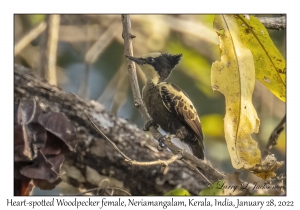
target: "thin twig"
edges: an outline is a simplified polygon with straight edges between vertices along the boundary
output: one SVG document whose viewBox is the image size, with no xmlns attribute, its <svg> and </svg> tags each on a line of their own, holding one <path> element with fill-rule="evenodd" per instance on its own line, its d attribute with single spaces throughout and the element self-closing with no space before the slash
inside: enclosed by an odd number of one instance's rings
<svg viewBox="0 0 300 210">
<path fill-rule="evenodd" d="M 39 25 L 34 28 L 27 34 L 15 45 L 14 50 L 14 54 L 15 56 L 19 54 L 28 44 L 36 38 L 46 29 L 47 25 L 45 22 L 43 22 L 39 24 Z"/>
<path fill-rule="evenodd" d="M 139 78 L 139 82 L 140 80 L 142 84 L 146 84 L 146 78 L 141 69 L 136 69 L 138 80 Z M 124 38 L 123 40 L 122 36 L 118 36 L 116 35 L 115 37 L 116 41 L 117 41 L 121 44 L 123 45 L 124 43 Z M 136 49 L 136 53 L 139 54 L 143 54 L 138 50 L 140 49 Z"/>
<path fill-rule="evenodd" d="M 269 150 L 274 146 L 277 145 L 277 142 L 281 132 L 283 131 L 285 122 L 286 122 L 286 114 L 283 118 L 275 128 L 272 132 L 265 147 L 264 154 L 264 156 L 267 156 L 269 154 Z"/>
<path fill-rule="evenodd" d="M 139 87 L 136 74 L 136 68 L 134 62 L 128 59 L 127 58 L 127 62 L 128 72 L 129 76 L 134 99 L 134 105 L 136 106 L 142 117 L 144 122 L 146 123 L 151 120 L 152 120 L 147 111 L 144 105 L 140 94 Z M 201 160 L 197 158 L 189 153 L 181 149 L 171 142 L 171 139 L 167 139 L 167 141 L 162 142 L 175 154 L 181 151 L 183 158 L 189 160 L 194 164 L 210 174 L 217 180 L 224 178 L 224 174 L 221 173 L 209 165 L 208 165 Z M 133 56 L 132 40 L 135 36 L 131 35 L 131 21 L 129 15 L 122 15 L 123 34 L 124 42 L 124 51 L 125 55 Z M 153 126 L 150 126 L 149 129 L 152 135 L 156 139 L 160 139 L 164 136 Z"/>
<path fill-rule="evenodd" d="M 160 152 L 159 151 L 156 147 L 153 147 L 153 146 L 146 143 L 146 141 L 141 141 L 140 144 L 142 147 L 146 147 L 152 151 L 156 153 Z"/>
<path fill-rule="evenodd" d="M 207 178 L 207 177 L 202 174 L 204 173 L 201 173 L 199 169 L 196 167 L 192 165 L 188 162 L 186 160 L 182 159 L 181 161 L 185 163 L 187 165 L 193 170 L 194 170 L 204 178 L 204 180 L 206 180 L 210 185 L 211 183 Z"/>
<path fill-rule="evenodd" d="M 66 93 L 57 87 L 49 85 L 48 83 L 40 79 L 32 70 L 16 64 L 14 67 L 15 89 L 14 87 L 15 101 L 19 98 L 28 100 L 33 97 L 38 97 L 38 102 L 42 109 L 55 111 L 60 110 L 64 110 L 65 115 L 75 123 L 79 133 L 78 140 L 84 144 L 79 144 L 77 151 L 81 150 L 86 151 L 86 148 L 92 148 L 82 155 L 88 155 L 92 154 L 90 166 L 97 169 L 97 163 L 106 163 L 102 167 L 110 169 L 116 166 L 116 170 L 131 173 L 137 172 L 144 177 L 149 177 L 143 180 L 143 185 L 148 186 L 142 189 L 144 194 L 154 193 L 152 188 L 156 178 L 159 174 L 151 175 L 152 169 L 159 168 L 164 169 L 160 167 L 151 167 L 146 170 L 141 170 L 140 166 L 136 167 L 134 166 L 128 167 L 123 158 L 118 154 L 120 158 L 116 159 L 116 155 L 108 155 L 106 159 L 96 157 L 103 157 L 105 151 L 99 150 L 94 150 L 99 147 L 104 148 L 100 140 L 98 143 L 97 139 L 102 138 L 108 146 L 106 151 L 117 153 L 93 127 L 84 111 L 86 110 L 97 126 L 126 154 L 132 155 L 132 148 L 137 157 L 144 156 L 143 160 L 155 160 L 159 159 L 163 160 L 171 157 L 169 152 L 153 152 L 144 147 L 140 146 L 142 142 L 146 141 L 156 149 L 157 144 L 153 140 L 152 136 L 150 137 L 144 132 L 125 120 L 115 116 L 110 115 L 108 111 L 101 105 L 94 101 L 85 101 L 71 93 Z M 76 154 L 71 154 L 66 158 L 70 161 L 66 165 L 66 174 L 62 177 L 64 181 L 76 187 L 81 186 L 87 189 L 91 189 L 91 184 L 86 178 L 87 173 L 77 178 L 74 173 L 75 169 L 81 170 L 79 166 L 85 165 L 84 158 L 75 159 Z M 172 175 L 181 175 L 177 177 L 175 185 L 177 185 L 180 181 L 185 179 L 185 174 L 182 170 L 186 170 L 192 180 L 203 179 L 194 171 L 189 169 L 189 167 L 180 161 L 176 161 L 170 165 L 168 175 L 162 179 L 167 181 L 161 186 L 169 186 L 168 180 L 172 181 Z M 203 182 L 199 181 L 194 183 L 188 182 L 181 182 L 182 186 L 189 190 L 192 194 L 197 194 L 204 186 Z M 137 179 L 126 181 L 130 189 L 130 194 L 141 194 L 141 189 L 134 187 Z M 128 140 L 132 136 L 136 138 L 131 138 L 122 150 L 119 146 L 118 139 Z M 124 179 L 121 173 L 110 174 L 117 179 Z M 160 194 L 165 193 L 162 187 L 154 189 Z M 97 141 L 85 141 L 89 138 L 92 138 Z M 102 166 L 98 171 L 100 175 Z M 117 164 L 111 164 L 117 161 Z M 162 176 L 162 171 L 159 172 Z"/>
<path fill-rule="evenodd" d="M 86 111 L 85 112 L 85 113 L 91 123 L 96 130 L 109 142 L 118 153 L 124 157 L 125 161 L 126 162 L 131 165 L 143 166 L 147 166 L 160 165 L 165 167 L 177 160 L 181 159 L 182 157 L 181 153 L 174 155 L 169 159 L 167 160 L 160 160 L 143 162 L 139 162 L 131 159 L 127 156 L 117 147 L 115 143 L 108 138 L 98 127 L 93 121 Z"/>
<path fill-rule="evenodd" d="M 168 140 L 163 142 L 173 153 L 180 150 L 182 153 L 184 158 L 191 161 L 192 163 L 214 177 L 216 181 L 217 180 L 220 180 L 224 178 L 226 176 L 220 172 L 219 171 L 198 158 L 186 151 L 181 149 L 174 144 L 171 140 Z"/>
<path fill-rule="evenodd" d="M 275 17 L 258 17 L 257 15 L 257 17 L 260 21 L 267 29 L 271 29 L 278 30 L 286 29 L 286 16 L 284 15 L 285 16 Z"/>
<path fill-rule="evenodd" d="M 105 191 L 105 193 L 109 183 L 109 180 L 108 179 L 105 179 L 101 180 L 101 181 L 98 187 L 97 194 L 98 195 L 100 195 L 100 192 Z M 107 185 L 103 186 L 103 184 L 104 183 Z"/>
<path fill-rule="evenodd" d="M 128 162 L 133 165 L 142 166 L 146 166 L 161 165 L 165 167 L 177 160 L 181 159 L 182 157 L 181 153 L 176 154 L 178 155 L 173 155 L 170 159 L 166 160 L 160 160 L 148 162 L 138 162 L 134 160 L 126 160 L 124 161 Z"/>
<path fill-rule="evenodd" d="M 85 110 L 85 113 L 88 118 L 95 129 L 110 143 L 116 151 L 120 154 L 126 159 L 131 160 L 131 159 L 124 154 L 116 145 L 116 144 L 109 139 L 98 127 L 93 121 L 87 112 Z"/>
<path fill-rule="evenodd" d="M 126 59 L 128 71 L 129 76 L 133 95 L 135 108 L 136 106 L 140 112 L 144 122 L 148 122 L 148 121 L 152 120 L 147 111 L 143 103 L 140 93 L 139 88 L 136 71 L 135 63 L 132 61 L 128 59 Z M 131 25 L 130 16 L 128 15 L 122 15 L 123 32 L 124 44 L 124 51 L 125 55 L 128 55 L 133 56 L 133 51 L 132 42 L 133 36 L 131 33 Z"/>
</svg>

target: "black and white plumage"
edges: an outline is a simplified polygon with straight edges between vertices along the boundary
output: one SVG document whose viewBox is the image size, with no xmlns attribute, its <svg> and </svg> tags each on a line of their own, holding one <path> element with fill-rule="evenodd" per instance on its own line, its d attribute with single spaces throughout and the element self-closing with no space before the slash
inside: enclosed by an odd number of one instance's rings
<svg viewBox="0 0 300 210">
<path fill-rule="evenodd" d="M 147 82 L 142 91 L 144 103 L 148 111 L 154 122 L 167 132 L 174 134 L 184 142 L 188 144 L 194 155 L 200 159 L 204 159 L 204 151 L 202 127 L 196 109 L 186 93 L 180 88 L 174 84 L 166 82 L 164 81 L 170 76 L 171 72 L 179 62 L 181 57 L 181 54 L 176 55 L 156 53 L 150 53 L 137 58 L 129 56 L 125 56 L 139 65 L 147 78 Z"/>
</svg>

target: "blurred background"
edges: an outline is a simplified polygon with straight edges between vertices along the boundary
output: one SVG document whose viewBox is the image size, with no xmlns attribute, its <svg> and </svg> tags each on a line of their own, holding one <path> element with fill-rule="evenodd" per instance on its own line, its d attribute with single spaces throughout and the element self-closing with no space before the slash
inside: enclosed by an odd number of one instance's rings
<svg viewBox="0 0 300 210">
<path fill-rule="evenodd" d="M 92 14 L 84 15 L 31 15 L 14 15 L 14 21 L 15 63 L 21 64 L 32 69 L 38 74 L 42 75 L 40 70 L 44 68 L 47 44 L 44 40 L 46 36 L 46 22 L 52 19 L 53 29 L 57 35 L 53 38 L 56 48 L 52 49 L 53 62 L 48 65 L 54 73 L 50 79 L 51 83 L 58 86 L 67 92 L 71 92 L 87 100 L 95 100 L 102 104 L 115 115 L 124 118 L 142 128 L 144 124 L 139 113 L 133 104 L 133 99 L 125 62 L 122 31 L 121 15 L 96 15 Z M 231 165 L 230 158 L 224 137 L 223 120 L 225 113 L 225 103 L 223 95 L 218 92 L 213 92 L 210 83 L 210 70 L 212 62 L 219 59 L 218 38 L 213 29 L 214 15 L 131 15 L 132 26 L 132 34 L 136 36 L 133 40 L 133 50 L 135 57 L 145 53 L 154 52 L 183 53 L 182 60 L 173 72 L 168 81 L 176 84 L 186 91 L 196 107 L 201 120 L 205 137 L 205 156 L 207 161 L 217 168 L 225 172 L 231 172 L 235 170 Z M 276 98 L 272 93 L 257 80 L 253 97 L 253 102 L 261 122 L 259 133 L 252 135 L 263 151 L 270 134 L 286 113 L 286 104 Z M 268 30 L 271 38 L 284 57 L 286 53 L 286 31 Z M 271 150 L 279 160 L 285 161 L 286 153 L 286 138 L 284 130 L 279 137 L 278 144 Z M 137 69 L 139 82 L 141 89 L 145 82 L 145 78 L 141 71 Z M 243 172 L 243 177 L 257 179 L 253 175 Z M 285 172 L 285 169 L 279 169 L 278 174 Z M 177 142 L 182 147 L 186 147 L 182 143 Z"/>
</svg>

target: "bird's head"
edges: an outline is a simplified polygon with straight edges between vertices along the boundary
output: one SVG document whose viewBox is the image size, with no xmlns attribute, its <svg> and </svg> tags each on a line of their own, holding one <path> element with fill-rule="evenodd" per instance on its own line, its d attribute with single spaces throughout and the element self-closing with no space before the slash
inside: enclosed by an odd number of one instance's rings
<svg viewBox="0 0 300 210">
<path fill-rule="evenodd" d="M 147 79 L 147 82 L 151 82 L 155 84 L 157 84 L 164 81 L 168 78 L 171 73 L 171 72 L 179 62 L 181 58 L 182 54 L 174 54 L 174 55 L 166 53 L 150 53 L 141 56 L 140 58 L 125 55 L 127 58 L 133 61 L 140 66 L 141 69 L 144 73 Z"/>
</svg>

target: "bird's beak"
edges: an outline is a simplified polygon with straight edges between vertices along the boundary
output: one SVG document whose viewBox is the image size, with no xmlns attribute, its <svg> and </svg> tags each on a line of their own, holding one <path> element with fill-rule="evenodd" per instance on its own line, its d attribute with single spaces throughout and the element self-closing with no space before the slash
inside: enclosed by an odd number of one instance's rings
<svg viewBox="0 0 300 210">
<path fill-rule="evenodd" d="M 139 65 L 145 64 L 145 61 L 141 58 L 132 57 L 132 56 L 125 55 L 125 57 L 126 57 L 131 60 L 138 64 Z"/>
</svg>

